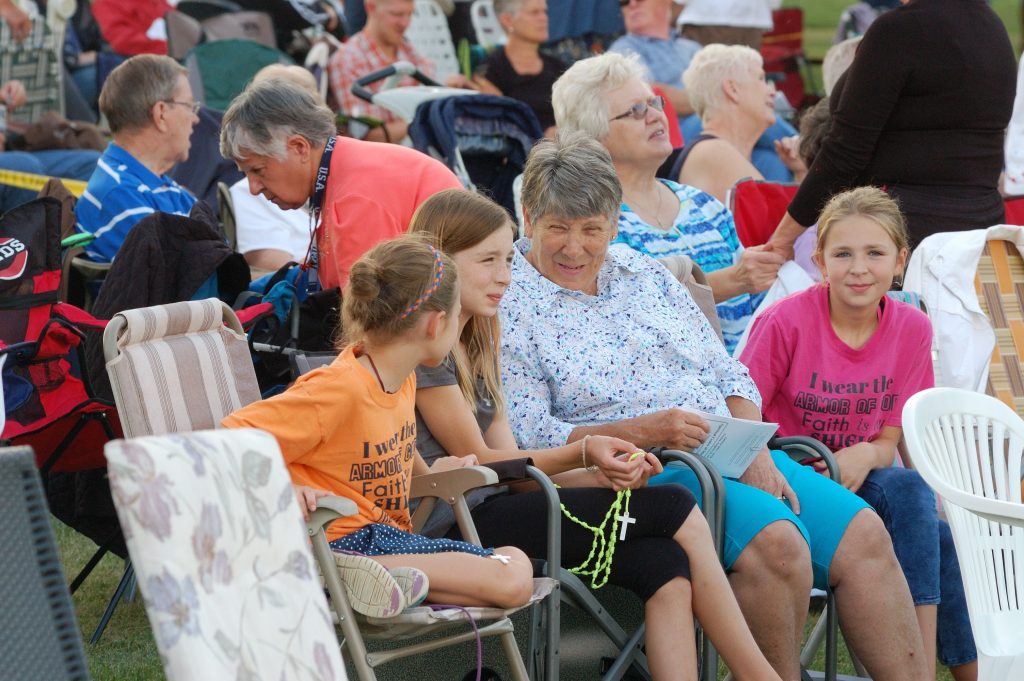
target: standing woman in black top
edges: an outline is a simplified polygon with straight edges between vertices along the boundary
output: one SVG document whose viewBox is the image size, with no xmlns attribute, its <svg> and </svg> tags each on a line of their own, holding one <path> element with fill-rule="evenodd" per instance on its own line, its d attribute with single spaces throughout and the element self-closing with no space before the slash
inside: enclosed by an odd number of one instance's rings
<svg viewBox="0 0 1024 681">
<path fill-rule="evenodd" d="M 539 47 L 549 38 L 546 0 L 494 0 L 495 11 L 507 36 L 507 45 L 497 47 L 482 64 L 474 82 L 481 92 L 511 97 L 524 102 L 534 111 L 546 136 L 552 136 L 555 122 L 551 101 L 551 87 L 568 66 L 556 58 L 541 53 Z"/>
<path fill-rule="evenodd" d="M 984 228 L 1004 221 L 1004 208 L 997 186 L 1003 163 L 1003 138 L 1012 110 L 1015 91 L 1015 56 L 1006 29 L 984 0 L 903 0 L 903 6 L 880 16 L 865 34 L 850 69 L 837 83 L 831 98 L 832 128 L 819 153 L 770 242 L 789 255 L 795 238 L 814 222 L 825 202 L 836 192 L 869 184 L 882 187 L 899 201 L 914 246 L 931 233 Z"/>
</svg>

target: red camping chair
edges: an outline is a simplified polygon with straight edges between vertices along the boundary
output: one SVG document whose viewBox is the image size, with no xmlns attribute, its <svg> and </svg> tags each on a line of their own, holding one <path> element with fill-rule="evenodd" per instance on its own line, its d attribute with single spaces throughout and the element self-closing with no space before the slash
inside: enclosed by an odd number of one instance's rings
<svg viewBox="0 0 1024 681">
<path fill-rule="evenodd" d="M 729 190 L 727 198 L 728 207 L 733 214 L 739 240 L 746 247 L 761 245 L 768 241 L 784 215 L 799 186 L 795 184 L 779 183 L 751 179 L 747 178 L 739 181 Z"/>
<path fill-rule="evenodd" d="M 127 556 L 121 531 L 111 505 L 107 516 L 93 500 L 109 501 L 109 490 L 105 488 L 103 444 L 121 435 L 121 427 L 112 403 L 92 396 L 85 371 L 81 345 L 86 329 L 103 329 L 105 323 L 70 305 L 57 301 L 61 275 L 60 221 L 62 204 L 54 198 L 40 198 L 14 209 L 0 217 L 0 350 L 5 420 L 2 437 L 11 444 L 32 446 L 54 514 L 67 524 L 95 541 L 100 547 L 70 586 L 73 593 L 108 550 Z"/>
<path fill-rule="evenodd" d="M 1024 196 L 1014 196 L 1004 198 L 1005 214 L 1005 224 L 1024 226 Z"/>
<path fill-rule="evenodd" d="M 798 110 L 811 105 L 819 99 L 810 64 L 803 47 L 803 10 L 799 8 L 785 8 L 772 11 L 773 29 L 764 33 L 760 50 L 764 63 L 764 69 L 768 77 L 776 81 L 776 88 L 783 93 L 794 108 Z"/>
</svg>

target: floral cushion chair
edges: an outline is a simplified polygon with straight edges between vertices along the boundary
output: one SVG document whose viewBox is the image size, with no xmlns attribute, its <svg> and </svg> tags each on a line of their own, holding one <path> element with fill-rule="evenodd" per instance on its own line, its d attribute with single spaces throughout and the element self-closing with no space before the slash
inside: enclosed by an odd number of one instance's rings
<svg viewBox="0 0 1024 681">
<path fill-rule="evenodd" d="M 147 437 L 111 442 L 105 447 L 113 496 L 151 625 L 169 681 L 192 681 L 199 678 L 346 681 L 346 675 L 324 593 L 318 581 L 302 517 L 278 447 L 272 436 L 258 430 L 230 430 Z"/>
</svg>

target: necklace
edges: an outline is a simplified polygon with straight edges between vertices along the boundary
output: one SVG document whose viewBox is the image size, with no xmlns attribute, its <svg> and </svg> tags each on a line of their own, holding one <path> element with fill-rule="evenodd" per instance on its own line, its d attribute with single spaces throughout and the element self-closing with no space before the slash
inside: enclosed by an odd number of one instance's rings
<svg viewBox="0 0 1024 681">
<path fill-rule="evenodd" d="M 654 214 L 654 218 L 657 225 L 662 231 L 667 231 L 667 229 L 660 219 L 660 214 L 662 207 L 663 195 L 663 191 L 661 191 L 661 183 L 656 181 L 656 188 L 658 195 L 658 199 L 656 212 Z"/>
<path fill-rule="evenodd" d="M 383 392 L 387 394 L 393 394 L 392 392 L 387 390 L 378 371 L 372 358 L 369 354 L 364 352 L 363 355 L 367 358 Z"/>
</svg>

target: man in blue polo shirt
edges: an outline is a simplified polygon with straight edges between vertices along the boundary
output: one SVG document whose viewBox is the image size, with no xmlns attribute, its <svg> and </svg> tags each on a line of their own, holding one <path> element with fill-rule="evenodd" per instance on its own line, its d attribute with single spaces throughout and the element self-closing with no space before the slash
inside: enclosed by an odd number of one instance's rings
<svg viewBox="0 0 1024 681">
<path fill-rule="evenodd" d="M 196 113 L 199 106 L 193 96 L 183 67 L 169 57 L 146 54 L 133 57 L 113 70 L 105 82 L 99 100 L 99 106 L 109 123 L 113 139 L 97 163 L 97 167 L 76 207 L 76 231 L 92 233 L 97 237 L 86 248 L 86 255 L 94 261 L 109 262 L 113 260 L 130 229 L 142 218 L 157 211 L 188 216 L 196 198 L 166 175 L 174 165 L 188 158 L 192 128 L 198 120 Z"/>
</svg>

